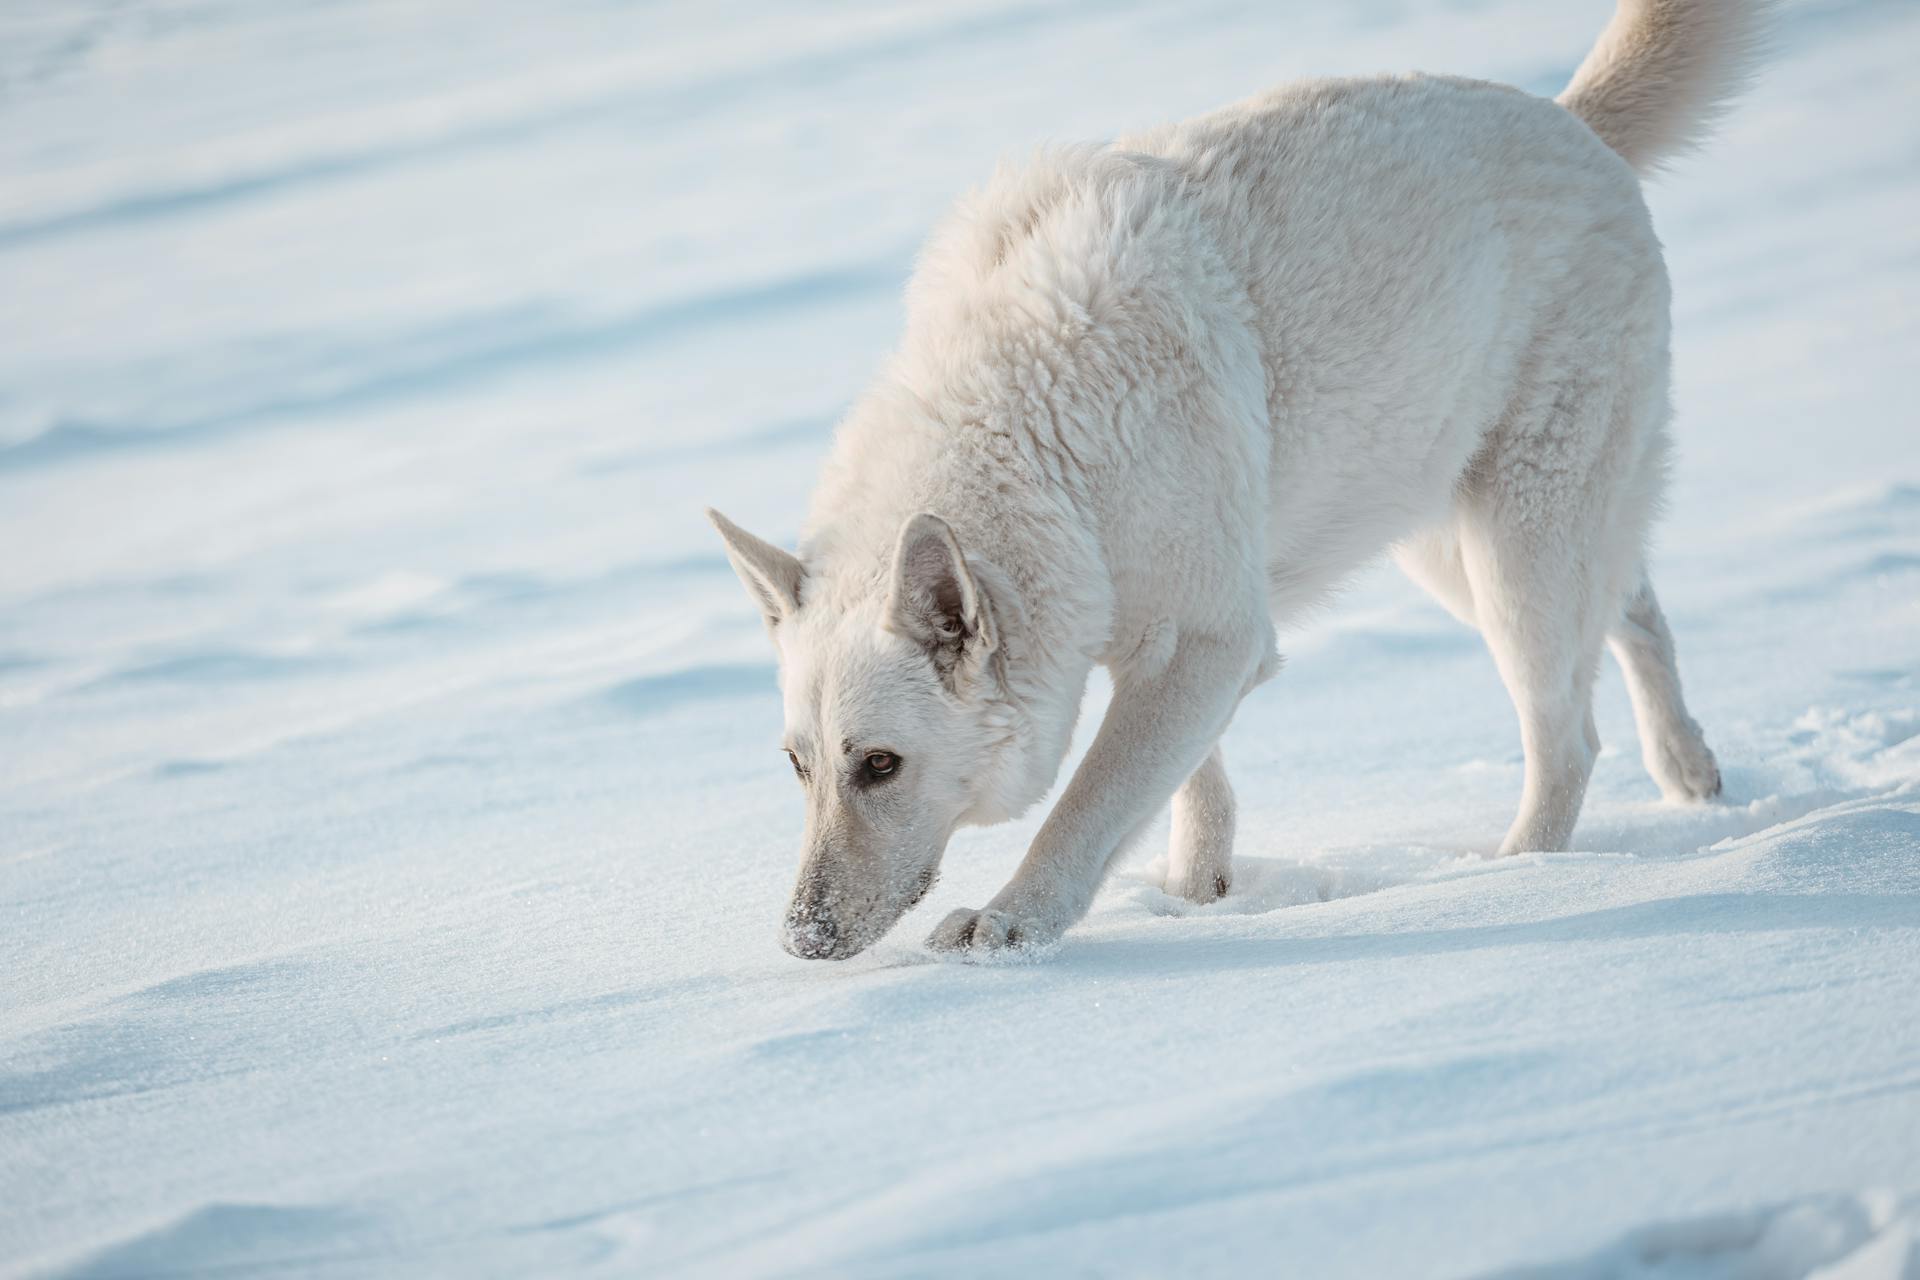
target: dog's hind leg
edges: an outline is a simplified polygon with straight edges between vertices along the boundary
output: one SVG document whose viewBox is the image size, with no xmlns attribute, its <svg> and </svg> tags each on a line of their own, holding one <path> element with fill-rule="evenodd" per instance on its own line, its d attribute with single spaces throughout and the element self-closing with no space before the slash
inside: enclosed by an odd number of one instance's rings
<svg viewBox="0 0 1920 1280">
<path fill-rule="evenodd" d="M 1721 780 L 1715 757 L 1706 744 L 1701 729 L 1687 711 L 1682 695 L 1672 636 L 1643 567 L 1638 584 L 1608 632 L 1608 643 L 1622 670 L 1633 707 L 1645 766 L 1669 800 L 1703 800 L 1720 794 Z"/>
<path fill-rule="evenodd" d="M 1659 492 L 1664 453 L 1664 357 L 1656 348 L 1619 361 L 1586 362 L 1532 382 L 1494 432 L 1464 479 L 1455 519 L 1461 566 L 1470 588 L 1475 616 L 1518 713 L 1525 761 L 1524 797 L 1500 853 L 1565 849 L 1577 821 L 1599 745 L 1590 706 L 1600 650 L 1637 578 L 1644 538 Z"/>
<path fill-rule="evenodd" d="M 1394 548 L 1394 558 L 1404 573 L 1466 625 L 1480 630 L 1480 618 L 1459 533 L 1445 525 L 1418 533 Z M 1508 624 L 1502 624 L 1499 635 L 1485 634 L 1510 690 L 1519 678 L 1525 689 L 1512 694 L 1517 707 L 1524 698 L 1536 725 L 1535 742 L 1556 743 L 1566 735 L 1558 726 L 1566 712 L 1552 707 L 1551 698 L 1563 681 L 1537 670 L 1543 664 L 1518 650 L 1539 640 Z M 1560 762 L 1545 762 L 1536 771 L 1533 754 L 1528 754 L 1528 777 L 1563 777 L 1566 785 L 1556 794 L 1542 794 L 1538 808 L 1578 817 L 1581 793 L 1574 793 L 1574 782 L 1591 764 L 1580 764 L 1580 750 L 1569 748 Z M 1509 835 L 1500 852 L 1516 852 L 1522 848 L 1542 848 L 1561 823 L 1545 814 L 1535 814 L 1523 835 Z M 1599 755 L 1599 740 L 1590 697 L 1585 698 L 1580 716 L 1580 743 L 1589 757 Z M 1522 711 L 1523 735 L 1529 712 Z M 1564 822 L 1571 836 L 1572 818 Z M 1524 825 L 1517 820 L 1515 834 Z M 1577 690 L 1571 700 L 1581 700 Z"/>
<path fill-rule="evenodd" d="M 1463 517 L 1460 542 L 1481 630 L 1518 713 L 1525 763 L 1524 789 L 1520 810 L 1499 848 L 1501 854 L 1565 849 L 1576 822 L 1599 746 L 1591 712 L 1591 693 L 1609 602 L 1600 601 L 1576 562 L 1579 540 L 1528 525 L 1533 521 L 1496 501 L 1487 509 Z M 1551 503 L 1527 506 L 1528 515 L 1538 517 Z"/>
<path fill-rule="evenodd" d="M 1203 905 L 1227 894 L 1232 882 L 1231 857 L 1235 826 L 1235 799 L 1224 768 L 1221 750 L 1217 745 L 1176 793 L 1172 802 L 1172 831 L 1165 891 Z"/>
</svg>

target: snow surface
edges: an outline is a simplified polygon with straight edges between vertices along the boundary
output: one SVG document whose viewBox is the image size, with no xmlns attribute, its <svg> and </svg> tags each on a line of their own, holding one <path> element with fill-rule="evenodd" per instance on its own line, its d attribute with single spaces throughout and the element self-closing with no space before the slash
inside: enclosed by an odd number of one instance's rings
<svg viewBox="0 0 1920 1280">
<path fill-rule="evenodd" d="M 698 508 L 709 501 L 768 536 L 791 537 L 832 423 L 891 344 L 912 247 L 952 194 L 1035 141 L 1100 136 L 1205 108 L 1295 74 L 1429 67 L 1557 89 L 1605 21 L 1606 2 L 779 4 L 102 4 L 41 2 L 0 8 L 0 1270 L 8 1274 L 1216 1275 L 1845 1278 L 1920 1277 L 1920 346 L 1920 5 L 1822 0 L 1787 7 L 1776 62 L 1715 143 L 1652 192 L 1676 277 L 1680 464 L 1656 568 L 1693 702 L 1726 771 L 1725 804 L 1666 807 L 1639 766 L 1618 678 L 1602 677 L 1603 757 L 1573 854 L 1489 862 L 1521 781 L 1513 716 L 1478 640 L 1385 570 L 1287 641 L 1289 669 L 1245 706 L 1227 741 L 1243 809 L 1239 884 L 1214 908 L 1170 901 L 1137 866 L 1042 963 L 941 964 L 918 946 L 932 922 L 1000 885 L 1039 818 L 958 838 L 933 898 L 873 952 L 840 966 L 789 960 L 773 931 L 795 862 L 800 803 L 781 756 L 769 649 Z"/>
</svg>

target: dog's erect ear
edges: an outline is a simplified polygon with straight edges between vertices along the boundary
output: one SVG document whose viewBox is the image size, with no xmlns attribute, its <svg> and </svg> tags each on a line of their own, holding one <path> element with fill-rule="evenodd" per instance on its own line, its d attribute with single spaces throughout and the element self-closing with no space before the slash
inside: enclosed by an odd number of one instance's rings
<svg viewBox="0 0 1920 1280">
<path fill-rule="evenodd" d="M 758 538 L 734 524 L 718 511 L 709 508 L 706 514 L 723 537 L 728 558 L 766 617 L 769 626 L 776 626 L 799 610 L 804 567 L 797 557 Z"/>
<path fill-rule="evenodd" d="M 970 571 L 952 529 L 940 517 L 923 512 L 908 520 L 902 530 L 895 559 L 887 616 L 889 628 L 924 645 L 939 671 L 950 681 L 962 664 L 977 664 L 998 646 L 991 606 L 975 575 Z"/>
</svg>

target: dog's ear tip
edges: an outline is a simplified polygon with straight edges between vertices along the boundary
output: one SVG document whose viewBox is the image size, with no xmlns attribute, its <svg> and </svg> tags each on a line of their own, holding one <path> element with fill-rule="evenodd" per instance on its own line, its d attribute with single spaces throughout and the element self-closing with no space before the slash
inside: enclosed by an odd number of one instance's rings
<svg viewBox="0 0 1920 1280">
<path fill-rule="evenodd" d="M 946 519 L 930 511 L 920 511 L 908 517 L 902 524 L 900 537 L 902 542 L 914 541 L 930 536 L 937 536 L 949 539 L 954 538 L 952 527 Z"/>
<path fill-rule="evenodd" d="M 716 508 L 710 506 L 703 509 L 709 522 L 729 545 L 737 545 L 744 541 L 753 540 L 753 535 Z"/>
<path fill-rule="evenodd" d="M 736 525 L 716 509 L 709 507 L 704 512 L 720 534 L 729 560 L 736 572 L 760 604 L 770 623 L 775 623 L 798 610 L 806 570 L 798 556 L 763 540 Z"/>
</svg>

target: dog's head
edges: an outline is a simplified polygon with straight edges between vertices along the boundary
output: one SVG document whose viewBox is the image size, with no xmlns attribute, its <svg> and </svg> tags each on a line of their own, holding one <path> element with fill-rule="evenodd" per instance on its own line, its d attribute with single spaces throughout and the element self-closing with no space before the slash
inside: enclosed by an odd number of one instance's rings
<svg viewBox="0 0 1920 1280">
<path fill-rule="evenodd" d="M 1014 731 L 1002 679 L 1000 637 L 982 566 L 970 566 L 949 526 L 935 515 L 915 515 L 903 527 L 884 582 L 817 582 L 800 559 L 745 532 L 716 512 L 708 513 L 725 540 L 728 556 L 765 617 L 778 654 L 785 715 L 784 748 L 806 796 L 807 816 L 799 879 L 784 922 L 783 946 L 800 958 L 846 958 L 871 945 L 930 890 L 952 831 L 961 824 L 995 819 L 995 778 L 1002 748 Z"/>
</svg>

